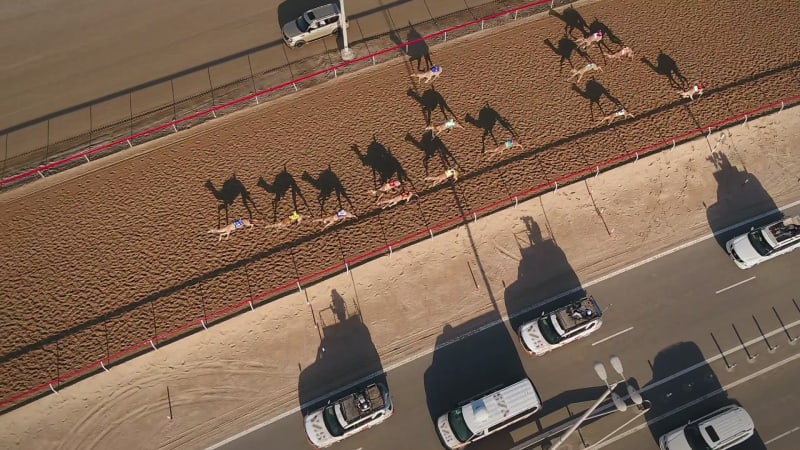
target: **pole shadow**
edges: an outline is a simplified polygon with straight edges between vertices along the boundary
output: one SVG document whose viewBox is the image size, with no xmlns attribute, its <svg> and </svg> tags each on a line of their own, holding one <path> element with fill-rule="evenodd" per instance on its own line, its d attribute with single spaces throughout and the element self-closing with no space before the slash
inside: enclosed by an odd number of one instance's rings
<svg viewBox="0 0 800 450">
<path fill-rule="evenodd" d="M 301 369 L 298 382 L 298 394 L 301 411 L 305 415 L 319 408 L 328 400 L 336 400 L 347 393 L 342 392 L 329 398 L 319 398 L 371 374 L 379 374 L 364 382 L 363 386 L 377 381 L 388 386 L 378 352 L 373 342 L 368 328 L 362 319 L 360 310 L 356 301 L 348 302 L 335 288 L 331 292 L 331 304 L 326 308 L 314 312 L 314 320 L 320 336 L 320 343 L 317 350 L 316 360 L 308 366 Z"/>
<path fill-rule="evenodd" d="M 258 213 L 261 214 L 244 184 L 238 179 L 234 173 L 231 177 L 224 181 L 221 188 L 218 190 L 211 180 L 207 180 L 204 185 L 210 192 L 218 202 L 218 228 L 223 223 L 220 214 L 224 209 L 225 215 L 225 224 L 230 222 L 228 208 L 233 205 L 237 198 L 241 198 L 242 204 L 248 214 L 249 220 L 253 219 L 251 207 Z"/>
<path fill-rule="evenodd" d="M 477 118 L 469 114 L 465 115 L 465 121 L 477 128 L 484 130 L 481 138 L 482 144 L 482 152 L 484 152 L 486 147 L 486 141 L 487 137 L 491 137 L 496 146 L 498 141 L 494 133 L 495 126 L 499 124 L 501 128 L 513 138 L 517 138 L 517 134 L 510 122 L 486 102 L 484 106 L 478 113 Z"/>
<path fill-rule="evenodd" d="M 456 116 L 440 93 L 432 87 L 425 90 L 420 96 L 414 89 L 407 89 L 407 95 L 419 104 L 423 112 L 425 119 L 426 125 L 431 125 L 432 116 L 433 112 L 439 109 L 445 120 Z"/>
<path fill-rule="evenodd" d="M 525 227 L 524 231 L 514 234 L 520 256 L 517 279 L 506 287 L 504 296 L 506 309 L 509 316 L 512 329 L 517 330 L 523 323 L 540 316 L 544 312 L 566 305 L 586 295 L 576 274 L 567 260 L 566 255 L 553 239 L 543 237 L 540 227 L 532 217 L 526 216 L 521 218 Z M 545 306 L 533 307 L 548 298 L 574 288 L 573 293 Z"/>
<path fill-rule="evenodd" d="M 705 361 L 705 357 L 697 344 L 693 342 L 679 342 L 660 351 L 650 363 L 653 378 L 644 387 L 643 397 L 650 402 L 652 408 L 645 414 L 651 434 L 656 444 L 661 436 L 720 408 L 733 404 L 741 405 L 734 400 L 730 399 L 712 368 Z M 752 438 L 735 448 L 739 449 L 767 449 L 757 432 Z M 684 374 L 680 374 L 684 369 L 697 366 L 694 370 Z M 686 408 L 676 412 L 676 408 Z"/>
<path fill-rule="evenodd" d="M 676 61 L 662 50 L 660 48 L 654 65 L 647 57 L 642 57 L 640 60 L 652 70 L 656 73 L 667 78 L 671 86 L 677 89 L 685 89 L 688 85 L 688 81 L 679 69 Z"/>
<path fill-rule="evenodd" d="M 716 151 L 706 158 L 714 164 L 716 169 L 713 175 L 717 185 L 717 198 L 714 204 L 705 205 L 707 218 L 710 227 L 715 236 L 717 242 L 724 251 L 726 242 L 735 236 L 745 231 L 746 226 L 720 234 L 721 230 L 756 214 L 778 209 L 777 206 L 769 194 L 763 187 L 757 177 L 747 171 L 745 166 L 742 170 L 732 164 L 726 154 L 720 151 Z M 762 220 L 763 224 L 778 220 L 781 216 L 780 212 L 776 212 Z"/>
<path fill-rule="evenodd" d="M 396 176 L 399 181 L 411 181 L 397 158 L 393 155 L 389 149 L 379 142 L 373 134 L 373 139 L 368 146 L 366 153 L 362 153 L 357 144 L 353 144 L 351 148 L 363 165 L 370 167 L 372 171 L 374 184 L 378 186 L 382 185 Z"/>
<path fill-rule="evenodd" d="M 259 177 L 256 185 L 263 189 L 269 194 L 274 195 L 272 202 L 273 220 L 277 222 L 277 208 L 280 201 L 286 197 L 287 193 L 291 193 L 293 209 L 296 211 L 300 209 L 297 200 L 299 198 L 307 210 L 310 210 L 300 188 L 295 179 L 288 171 L 285 164 L 283 170 L 275 176 L 272 184 L 268 183 L 263 177 Z"/>
<path fill-rule="evenodd" d="M 329 200 L 331 196 L 335 194 L 338 206 L 337 210 L 345 209 L 341 199 L 344 199 L 352 210 L 353 205 L 340 179 L 332 170 L 330 163 L 328 168 L 321 172 L 316 179 L 307 172 L 305 170 L 300 178 L 310 184 L 319 191 L 317 196 L 317 200 L 320 206 L 320 211 L 325 213 L 325 203 Z"/>
</svg>

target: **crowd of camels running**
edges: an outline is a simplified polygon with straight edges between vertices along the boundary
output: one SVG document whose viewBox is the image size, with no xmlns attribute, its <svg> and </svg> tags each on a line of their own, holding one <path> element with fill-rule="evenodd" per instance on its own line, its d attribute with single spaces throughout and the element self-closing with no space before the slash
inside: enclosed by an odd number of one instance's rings
<svg viewBox="0 0 800 450">
<path fill-rule="evenodd" d="M 595 47 L 605 59 L 613 61 L 634 60 L 634 51 L 613 34 L 604 24 L 596 20 L 589 25 L 573 7 L 567 7 L 561 14 L 551 8 L 550 13 L 565 22 L 564 37 L 555 47 L 548 39 L 544 42 L 555 52 L 561 56 L 561 65 L 566 59 L 572 67 L 567 80 L 577 84 L 593 72 L 603 72 L 602 68 L 592 60 L 587 51 Z M 680 97 L 692 101 L 704 93 L 705 86 L 700 82 L 688 83 L 687 79 L 680 74 L 674 61 L 665 54 L 659 53 L 656 67 L 645 58 L 641 59 L 658 73 L 666 75 Z M 373 197 L 376 206 L 385 209 L 404 203 L 408 203 L 419 196 L 415 192 L 408 190 L 401 179 L 390 179 L 367 193 Z M 240 218 L 220 228 L 209 229 L 208 233 L 218 236 L 218 241 L 229 238 L 233 231 L 254 228 L 256 219 Z M 419 72 L 409 76 L 419 84 L 431 85 L 444 74 L 444 67 L 432 64 L 426 53 L 427 71 L 418 68 Z M 342 208 L 334 214 L 311 220 L 325 229 L 358 217 Z M 437 125 L 428 124 L 423 130 L 427 133 L 431 133 L 433 138 L 464 128 L 455 118 L 450 118 Z M 430 188 L 448 182 L 456 183 L 460 175 L 458 168 L 447 168 L 441 174 L 424 178 Z M 484 152 L 486 158 L 501 157 L 505 152 L 523 148 L 522 144 L 513 137 Z M 268 224 L 264 228 L 276 230 L 297 227 L 305 218 L 294 210 L 288 217 L 274 223 Z M 624 120 L 635 116 L 621 106 L 612 113 L 604 116 L 599 121 L 600 125 L 609 125 L 618 119 Z M 573 51 L 579 53 L 588 63 L 576 69 L 571 60 Z M 246 190 L 241 185 L 243 200 L 247 206 Z M 210 181 L 206 185 L 217 195 Z M 607 42 L 618 47 L 613 52 Z M 575 30 L 580 33 L 579 37 L 574 37 Z M 266 183 L 261 179 L 259 185 Z"/>
</svg>

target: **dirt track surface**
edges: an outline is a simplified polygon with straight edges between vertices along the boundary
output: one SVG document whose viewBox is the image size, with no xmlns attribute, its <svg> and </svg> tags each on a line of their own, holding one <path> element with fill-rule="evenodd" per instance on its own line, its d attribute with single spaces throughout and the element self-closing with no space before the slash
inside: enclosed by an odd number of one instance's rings
<svg viewBox="0 0 800 450">
<path fill-rule="evenodd" d="M 270 104 L 203 125 L 155 150 L 38 190 L 27 187 L 24 197 L 14 192 L 3 196 L 3 242 L 0 322 L 7 327 L 0 344 L 0 399 L 8 397 L 207 314 L 328 267 L 499 199 L 612 157 L 798 92 L 800 71 L 796 48 L 800 42 L 800 3 L 788 0 L 757 4 L 741 1 L 695 3 L 630 1 L 601 2 L 577 9 L 589 23 L 596 17 L 637 54 L 633 61 L 607 61 L 596 46 L 587 55 L 605 70 L 575 86 L 566 81 L 571 66 L 543 42 L 547 39 L 556 47 L 564 31 L 564 22 L 554 17 L 525 21 L 431 49 L 432 61 L 446 68 L 435 89 L 465 128 L 426 143 L 425 117 L 414 95 L 437 104 L 437 95 L 412 83 L 405 60 L 368 69 Z M 317 195 L 341 181 L 343 206 L 361 218 L 325 232 L 308 220 L 292 231 L 239 231 L 220 244 L 205 231 L 226 220 L 206 182 L 227 193 L 224 183 L 234 174 L 250 194 L 253 217 L 268 222 L 284 218 L 293 210 L 291 189 L 273 205 L 275 186 L 298 184 L 298 211 L 309 218 L 329 215 L 340 209 L 335 192 L 321 210 Z M 386 155 L 398 163 L 421 198 L 414 203 L 379 212 L 366 192 L 381 181 L 372 167 L 390 177 L 397 167 L 385 167 Z M 674 60 L 687 82 L 701 80 L 708 86 L 705 97 L 692 104 L 680 100 L 668 79 L 639 59 L 657 64 L 659 49 Z M 499 142 L 511 136 L 504 122 L 516 133 L 526 150 L 487 163 L 482 154 L 483 128 L 491 128 Z M 455 161 L 464 173 L 457 185 L 425 190 L 424 176 L 438 174 Z M 637 117 L 608 127 L 597 127 L 601 108 L 607 115 L 617 108 L 612 97 Z M 228 207 L 229 220 L 248 215 L 239 196 Z M 445 120 L 438 106 L 431 114 L 435 125 Z M 576 68 L 587 64 L 581 54 L 571 57 Z M 485 147 L 496 146 L 490 135 Z M 612 52 L 620 47 L 606 40 Z"/>
</svg>

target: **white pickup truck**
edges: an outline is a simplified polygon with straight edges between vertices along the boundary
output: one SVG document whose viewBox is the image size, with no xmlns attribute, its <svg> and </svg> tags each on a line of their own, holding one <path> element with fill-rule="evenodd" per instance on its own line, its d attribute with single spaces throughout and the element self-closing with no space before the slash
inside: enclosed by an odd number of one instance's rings
<svg viewBox="0 0 800 450">
<path fill-rule="evenodd" d="M 540 318 L 524 323 L 519 327 L 518 332 L 522 346 L 531 356 L 539 356 L 595 332 L 602 324 L 602 311 L 592 296 L 587 296 L 575 302 L 548 313 L 543 313 Z"/>
<path fill-rule="evenodd" d="M 757 228 L 752 228 L 750 232 L 736 237 L 726 243 L 726 250 L 738 267 L 742 269 L 746 269 L 765 261 L 800 248 L 800 216 L 794 216 Z"/>
<path fill-rule="evenodd" d="M 304 420 L 306 433 L 311 444 L 317 448 L 327 447 L 365 429 L 383 422 L 393 414 L 393 407 L 388 389 L 382 384 L 376 383 L 365 387 L 307 415 Z"/>
</svg>

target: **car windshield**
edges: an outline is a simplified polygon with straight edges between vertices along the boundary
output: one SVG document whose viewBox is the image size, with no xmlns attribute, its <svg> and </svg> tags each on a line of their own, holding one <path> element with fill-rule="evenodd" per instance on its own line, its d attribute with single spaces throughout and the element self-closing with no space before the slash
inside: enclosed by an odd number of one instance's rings
<svg viewBox="0 0 800 450">
<path fill-rule="evenodd" d="M 690 425 L 684 428 L 684 433 L 688 443 L 692 450 L 711 450 L 711 447 L 708 446 L 700 432 L 699 428 L 695 425 Z"/>
<path fill-rule="evenodd" d="M 762 256 L 767 256 L 772 253 L 773 249 L 766 241 L 763 235 L 761 230 L 756 230 L 748 233 L 748 237 L 749 241 L 756 251 Z"/>
<path fill-rule="evenodd" d="M 561 341 L 561 337 L 556 331 L 552 323 L 552 316 L 548 315 L 549 316 L 542 317 L 539 321 L 539 326 L 542 337 L 550 344 L 556 344 Z"/>
<path fill-rule="evenodd" d="M 326 407 L 323 411 L 323 418 L 326 426 L 331 435 L 337 437 L 343 435 L 345 431 L 339 422 L 337 416 L 336 417 L 335 405 Z"/>
<path fill-rule="evenodd" d="M 448 415 L 450 426 L 456 438 L 461 442 L 466 442 L 474 436 L 474 434 L 467 425 L 463 417 L 462 407 L 452 411 Z"/>
<path fill-rule="evenodd" d="M 305 19 L 302 15 L 296 20 L 296 24 L 298 28 L 301 32 L 305 32 L 309 30 L 308 29 L 310 25 Z"/>
</svg>

